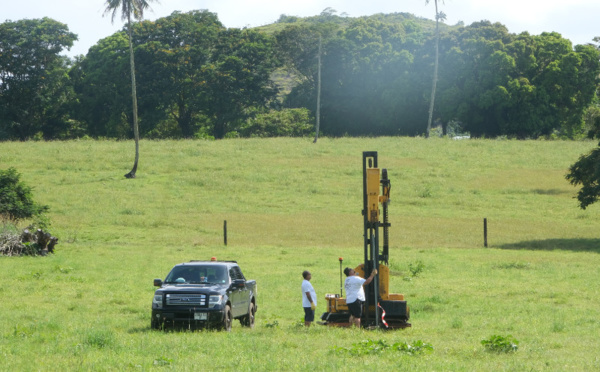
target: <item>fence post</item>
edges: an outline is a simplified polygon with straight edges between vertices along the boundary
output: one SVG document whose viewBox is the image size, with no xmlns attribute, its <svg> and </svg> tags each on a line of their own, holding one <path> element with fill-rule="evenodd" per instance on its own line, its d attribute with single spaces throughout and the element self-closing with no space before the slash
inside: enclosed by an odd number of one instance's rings
<svg viewBox="0 0 600 372">
<path fill-rule="evenodd" d="M 224 245 L 227 246 L 227 222 L 225 219 L 224 222 L 223 228 L 224 234 Z"/>
<path fill-rule="evenodd" d="M 487 233 L 487 218 L 484 218 L 483 222 L 484 224 L 484 247 L 488 248 Z"/>
</svg>

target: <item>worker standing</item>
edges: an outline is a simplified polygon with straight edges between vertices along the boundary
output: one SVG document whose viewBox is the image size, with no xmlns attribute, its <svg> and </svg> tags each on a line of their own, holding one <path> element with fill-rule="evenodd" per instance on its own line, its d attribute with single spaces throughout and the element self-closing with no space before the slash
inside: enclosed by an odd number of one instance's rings
<svg viewBox="0 0 600 372">
<path fill-rule="evenodd" d="M 351 315 L 350 316 L 350 322 L 360 329 L 363 304 L 365 301 L 365 295 L 363 286 L 370 284 L 377 272 L 377 268 L 372 271 L 370 276 L 366 279 L 357 276 L 354 270 L 348 267 L 344 269 L 344 273 L 347 277 L 345 281 L 346 298 L 346 302 Z"/>
<path fill-rule="evenodd" d="M 302 305 L 304 309 L 305 314 L 304 318 L 306 327 L 310 327 L 311 324 L 314 320 L 315 311 L 316 307 L 317 299 L 316 293 L 310 281 L 312 277 L 311 273 L 305 270 L 302 274 L 304 279 L 301 286 L 302 292 Z"/>
</svg>

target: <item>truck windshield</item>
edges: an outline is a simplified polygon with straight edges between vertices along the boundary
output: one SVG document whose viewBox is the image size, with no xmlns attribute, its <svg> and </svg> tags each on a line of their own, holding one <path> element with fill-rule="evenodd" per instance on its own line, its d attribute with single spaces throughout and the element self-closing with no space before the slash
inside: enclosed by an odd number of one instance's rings
<svg viewBox="0 0 600 372">
<path fill-rule="evenodd" d="M 176 266 L 167 276 L 165 280 L 166 283 L 175 283 L 202 284 L 206 283 L 215 284 L 223 284 L 227 282 L 227 278 L 225 268 L 212 265 L 200 266 L 202 265 L 195 265 L 191 266 Z"/>
</svg>

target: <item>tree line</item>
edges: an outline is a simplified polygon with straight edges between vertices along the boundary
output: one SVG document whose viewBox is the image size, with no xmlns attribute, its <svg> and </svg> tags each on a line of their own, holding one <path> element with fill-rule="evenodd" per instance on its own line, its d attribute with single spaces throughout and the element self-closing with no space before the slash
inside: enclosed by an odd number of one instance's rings
<svg viewBox="0 0 600 372">
<path fill-rule="evenodd" d="M 319 58 L 321 62 L 320 133 L 327 136 L 420 135 L 426 133 L 431 96 L 431 84 L 436 51 L 435 23 L 404 13 L 355 18 L 339 17 L 330 9 L 315 17 L 302 18 L 283 16 L 273 25 L 252 29 L 225 28 L 216 15 L 208 11 L 176 12 L 155 21 L 136 22 L 92 46 L 86 55 L 71 59 L 60 54 L 78 38 L 66 25 L 48 18 L 0 23 L 0 140 L 92 138 L 133 138 L 129 47 L 129 30 L 135 57 L 140 138 L 214 138 L 264 136 L 309 136 L 314 132 Z M 583 135 L 599 115 L 597 93 L 600 64 L 600 51 L 594 45 L 573 45 L 554 31 L 540 35 L 512 34 L 502 24 L 483 21 L 467 25 L 446 26 L 440 23 L 439 66 L 433 121 L 446 132 L 466 131 L 473 136 L 531 138 L 552 135 L 574 138 Z"/>
</svg>

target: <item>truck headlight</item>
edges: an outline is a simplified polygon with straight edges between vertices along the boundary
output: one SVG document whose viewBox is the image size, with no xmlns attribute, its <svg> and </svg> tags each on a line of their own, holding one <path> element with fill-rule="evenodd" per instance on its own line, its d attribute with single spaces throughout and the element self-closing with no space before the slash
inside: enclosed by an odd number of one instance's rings
<svg viewBox="0 0 600 372">
<path fill-rule="evenodd" d="M 155 308 L 161 309 L 163 305 L 162 299 L 162 295 L 154 295 L 152 303 L 152 307 Z"/>
<path fill-rule="evenodd" d="M 218 305 L 222 305 L 221 304 L 223 297 L 222 295 L 210 295 L 209 300 L 209 308 L 213 308 Z"/>
</svg>

